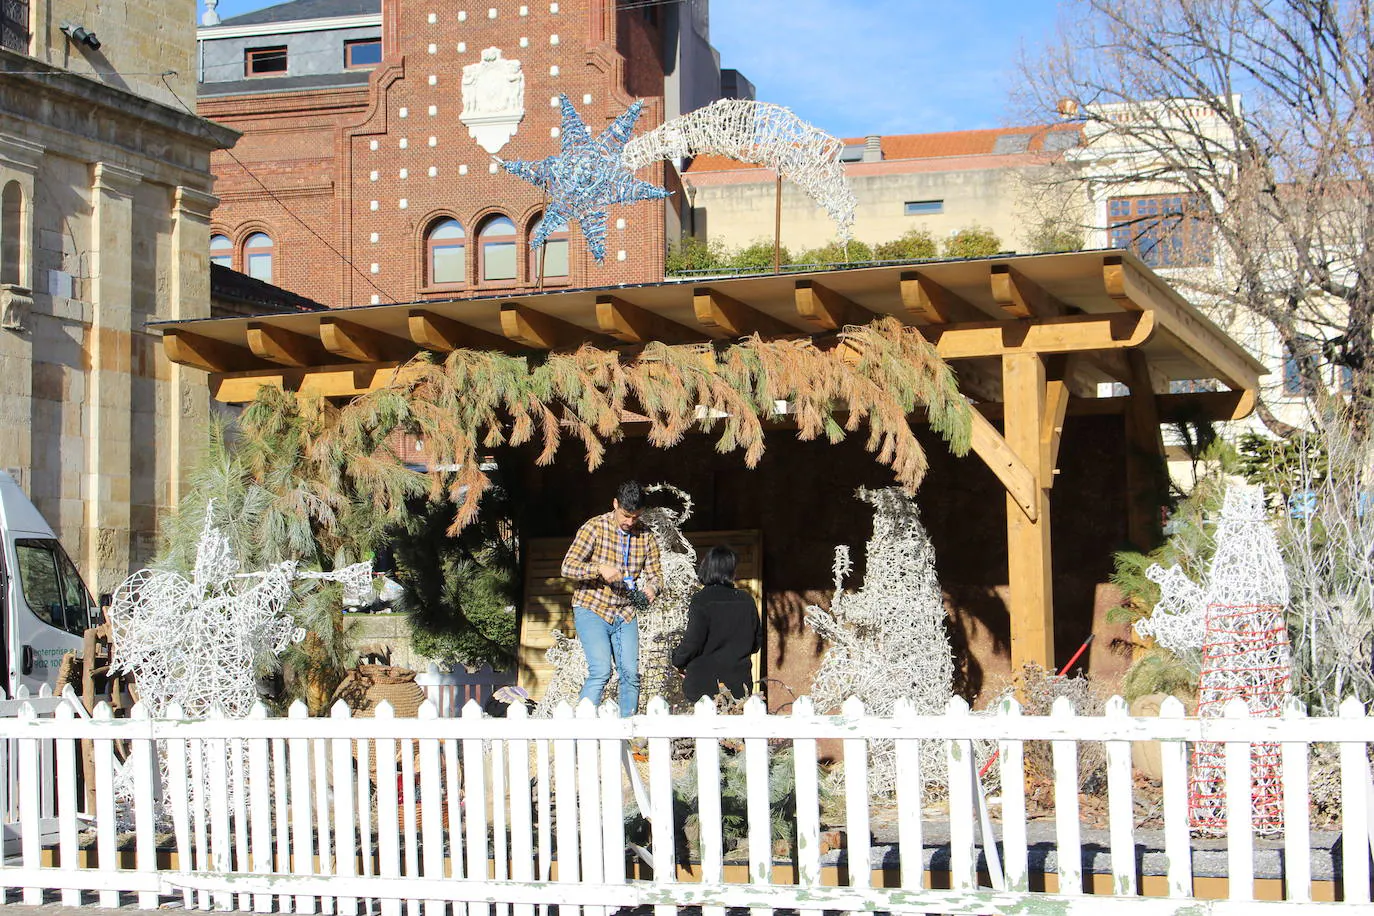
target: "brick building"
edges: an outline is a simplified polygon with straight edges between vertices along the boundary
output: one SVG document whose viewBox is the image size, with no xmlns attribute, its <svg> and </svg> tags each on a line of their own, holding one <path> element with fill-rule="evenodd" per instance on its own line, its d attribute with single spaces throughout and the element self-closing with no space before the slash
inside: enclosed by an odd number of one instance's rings
<svg viewBox="0 0 1374 916">
<path fill-rule="evenodd" d="M 199 32 L 199 113 L 245 134 L 235 149 L 213 158 L 219 204 L 213 215 L 211 260 L 334 306 L 474 296 L 536 287 L 540 270 L 527 241 L 542 215 L 544 192 L 498 169 L 495 159 L 541 159 L 559 150 L 559 93 L 570 97 L 593 132 L 599 132 L 637 98 L 645 100 L 641 131 L 721 96 L 721 70 L 707 39 L 706 0 L 618 9 L 614 0 L 486 0 L 481 6 L 414 0 L 296 0 L 222 21 L 209 11 Z M 592 260 L 575 226 L 551 240 L 542 266 L 545 286 L 596 286 L 661 280 L 667 238 L 677 233 L 682 194 L 669 199 L 612 208 L 605 264 Z M 680 191 L 672 163 L 644 170 L 639 177 Z M 726 74 L 730 87 L 749 84 L 736 74 Z"/>
</svg>

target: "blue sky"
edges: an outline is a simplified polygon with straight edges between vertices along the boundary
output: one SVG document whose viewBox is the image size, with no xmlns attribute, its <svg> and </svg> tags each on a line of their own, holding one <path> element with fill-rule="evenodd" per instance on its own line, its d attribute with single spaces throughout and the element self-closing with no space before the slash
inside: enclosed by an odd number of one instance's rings
<svg viewBox="0 0 1374 916">
<path fill-rule="evenodd" d="M 1021 49 L 1038 47 L 1052 27 L 1058 10 L 1055 0 L 714 0 L 711 5 L 711 40 L 721 54 L 722 66 L 736 68 L 756 84 L 758 99 L 785 105 L 826 131 L 839 136 L 932 132 L 997 127 L 1023 121 L 1009 109 L 1008 99 Z M 218 11 L 225 18 L 272 4 L 269 0 L 221 0 Z"/>
</svg>

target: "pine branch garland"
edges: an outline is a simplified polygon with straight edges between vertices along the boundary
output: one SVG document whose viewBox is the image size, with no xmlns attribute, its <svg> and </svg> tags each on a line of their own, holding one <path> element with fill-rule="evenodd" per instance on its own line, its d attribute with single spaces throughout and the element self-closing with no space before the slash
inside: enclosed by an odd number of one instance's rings
<svg viewBox="0 0 1374 916">
<path fill-rule="evenodd" d="M 276 456 L 269 451 L 287 445 L 319 469 L 323 493 L 360 492 L 370 493 L 376 510 L 394 518 L 404 514 L 406 500 L 425 493 L 432 499 L 444 493 L 458 507 L 451 533 L 471 522 L 488 481 L 480 469 L 480 450 L 537 443 L 537 464 L 549 465 L 569 435 L 582 445 L 589 470 L 601 465 L 608 444 L 620 440 L 629 410 L 648 417 L 648 442 L 669 448 L 694 429 L 715 436 L 719 453 L 742 451 L 746 466 L 756 467 L 765 452 L 767 423 L 775 419 L 777 402 L 786 402 L 799 439 L 837 442 L 867 427 L 866 447 L 908 493 L 915 492 L 928 468 L 926 456 L 910 425 L 910 414 L 923 407 L 931 426 L 958 455 L 968 451 L 971 432 L 970 408 L 958 390 L 954 374 L 921 334 L 888 317 L 863 326 L 847 327 L 828 340 L 764 340 L 755 335 L 724 346 L 647 344 L 636 352 L 583 347 L 571 353 L 551 353 L 541 360 L 486 351 L 454 350 L 439 364 L 429 354 L 419 357 L 390 385 L 338 407 L 265 387 L 243 417 L 247 438 L 265 447 L 248 450 L 254 469 L 267 477 Z M 392 446 L 401 433 L 422 437 L 433 465 L 457 468 L 446 475 L 428 475 L 405 467 Z M 342 506 L 301 494 L 300 509 L 319 521 L 336 516 Z"/>
</svg>

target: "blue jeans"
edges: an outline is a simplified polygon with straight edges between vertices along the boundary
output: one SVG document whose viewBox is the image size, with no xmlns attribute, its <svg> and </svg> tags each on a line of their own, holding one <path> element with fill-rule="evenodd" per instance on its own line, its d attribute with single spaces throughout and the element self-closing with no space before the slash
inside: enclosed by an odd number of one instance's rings
<svg viewBox="0 0 1374 916">
<path fill-rule="evenodd" d="M 619 677 L 619 710 L 622 717 L 631 717 L 637 712 L 639 693 L 639 674 L 638 670 L 639 636 L 637 620 L 626 621 L 617 617 L 614 622 L 608 622 L 593 611 L 580 607 L 574 607 L 576 631 L 587 661 L 588 675 L 578 699 L 590 699 L 594 705 L 599 705 L 606 685 L 610 678 L 613 660 Z"/>
</svg>

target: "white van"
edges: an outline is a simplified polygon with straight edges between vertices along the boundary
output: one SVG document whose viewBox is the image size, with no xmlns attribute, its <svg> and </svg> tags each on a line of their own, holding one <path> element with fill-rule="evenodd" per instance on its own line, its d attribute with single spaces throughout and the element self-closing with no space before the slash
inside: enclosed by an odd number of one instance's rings
<svg viewBox="0 0 1374 916">
<path fill-rule="evenodd" d="M 82 650 L 84 631 L 98 619 L 98 612 L 76 568 L 63 549 L 53 531 L 9 474 L 0 472 L 0 603 L 0 685 L 10 697 L 21 683 L 35 694 L 44 683 L 53 687 L 64 653 Z"/>
</svg>

